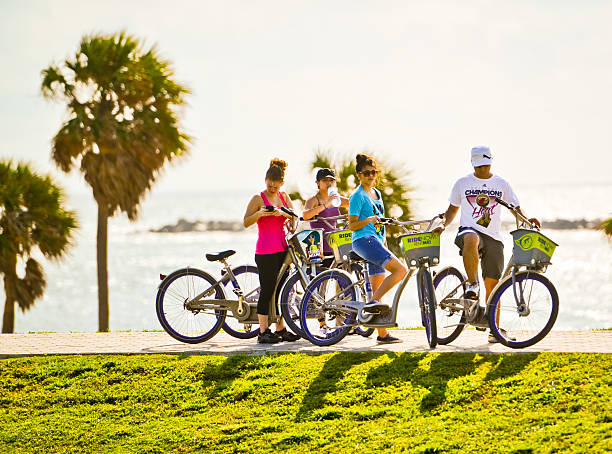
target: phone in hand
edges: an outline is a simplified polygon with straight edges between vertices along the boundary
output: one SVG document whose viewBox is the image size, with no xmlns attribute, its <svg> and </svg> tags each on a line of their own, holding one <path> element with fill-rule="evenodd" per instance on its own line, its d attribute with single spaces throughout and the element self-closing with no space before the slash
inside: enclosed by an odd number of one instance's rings
<svg viewBox="0 0 612 454">
<path fill-rule="evenodd" d="M 265 207 L 265 211 L 272 212 L 275 210 L 275 207 L 270 205 L 266 205 Z"/>
</svg>

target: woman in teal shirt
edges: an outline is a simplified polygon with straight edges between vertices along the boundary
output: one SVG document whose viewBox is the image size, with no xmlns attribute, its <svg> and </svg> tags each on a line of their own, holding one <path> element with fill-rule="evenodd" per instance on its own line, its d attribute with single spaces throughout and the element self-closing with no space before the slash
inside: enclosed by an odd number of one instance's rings
<svg viewBox="0 0 612 454">
<path fill-rule="evenodd" d="M 363 308 L 364 312 L 375 312 L 390 308 L 380 301 L 383 296 L 403 279 L 407 272 L 406 267 L 385 247 L 385 228 L 378 223 L 380 217 L 384 217 L 384 207 L 380 191 L 374 187 L 378 172 L 374 158 L 359 153 L 356 158 L 356 170 L 360 185 L 350 198 L 349 205 L 349 229 L 353 231 L 352 242 L 353 250 L 368 262 L 368 267 L 373 294 L 372 299 Z M 377 343 L 390 343 L 401 342 L 401 340 L 389 335 L 385 328 L 380 328 Z M 391 271 L 390 275 L 385 278 L 385 270 Z"/>
</svg>

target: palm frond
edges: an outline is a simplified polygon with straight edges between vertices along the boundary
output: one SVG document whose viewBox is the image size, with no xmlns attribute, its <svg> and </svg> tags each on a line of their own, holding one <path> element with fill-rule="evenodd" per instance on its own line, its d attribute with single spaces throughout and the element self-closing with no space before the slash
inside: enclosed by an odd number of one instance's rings
<svg viewBox="0 0 612 454">
<path fill-rule="evenodd" d="M 607 236 L 612 237 L 612 218 L 611 218 L 601 223 L 600 228 Z"/>
</svg>

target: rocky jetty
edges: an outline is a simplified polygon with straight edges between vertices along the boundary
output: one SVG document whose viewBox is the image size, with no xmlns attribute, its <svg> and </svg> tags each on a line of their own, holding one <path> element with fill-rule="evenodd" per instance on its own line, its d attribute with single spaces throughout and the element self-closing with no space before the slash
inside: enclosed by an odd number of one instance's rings
<svg viewBox="0 0 612 454">
<path fill-rule="evenodd" d="M 236 221 L 188 221 L 184 219 L 180 219 L 175 225 L 166 225 L 158 229 L 152 229 L 149 231 L 156 233 L 173 233 L 196 232 L 219 231 L 243 231 L 244 229 L 242 222 Z"/>
<path fill-rule="evenodd" d="M 180 219 L 173 225 L 166 225 L 158 229 L 151 229 L 150 231 L 156 233 L 173 233 L 196 232 L 223 231 L 234 231 L 232 232 L 245 231 L 242 222 L 238 221 L 204 221 L 200 220 L 194 221 L 188 221 L 184 219 Z M 594 220 L 581 219 L 577 220 L 555 219 L 557 220 L 546 220 L 542 221 L 542 228 L 546 230 L 565 230 L 588 229 L 597 229 L 603 221 L 598 219 Z M 511 222 L 503 223 L 511 228 L 515 224 Z"/>
<path fill-rule="evenodd" d="M 601 225 L 603 221 L 602 219 L 590 220 L 583 219 L 577 220 L 573 220 L 557 219 L 553 221 L 543 221 L 542 229 L 564 230 L 581 229 L 598 229 Z"/>
</svg>

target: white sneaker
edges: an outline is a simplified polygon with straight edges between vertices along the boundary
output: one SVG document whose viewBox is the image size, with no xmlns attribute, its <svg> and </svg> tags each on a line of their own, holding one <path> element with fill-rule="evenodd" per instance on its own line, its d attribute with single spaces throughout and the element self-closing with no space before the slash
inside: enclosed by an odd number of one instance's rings
<svg viewBox="0 0 612 454">
<path fill-rule="evenodd" d="M 375 300 L 373 300 L 364 305 L 363 309 L 361 310 L 365 313 L 378 313 L 389 309 L 389 306 L 385 304 Z"/>
<path fill-rule="evenodd" d="M 479 285 L 476 281 L 476 283 L 467 283 L 466 285 L 465 298 L 470 299 L 478 300 L 479 298 Z"/>
</svg>

